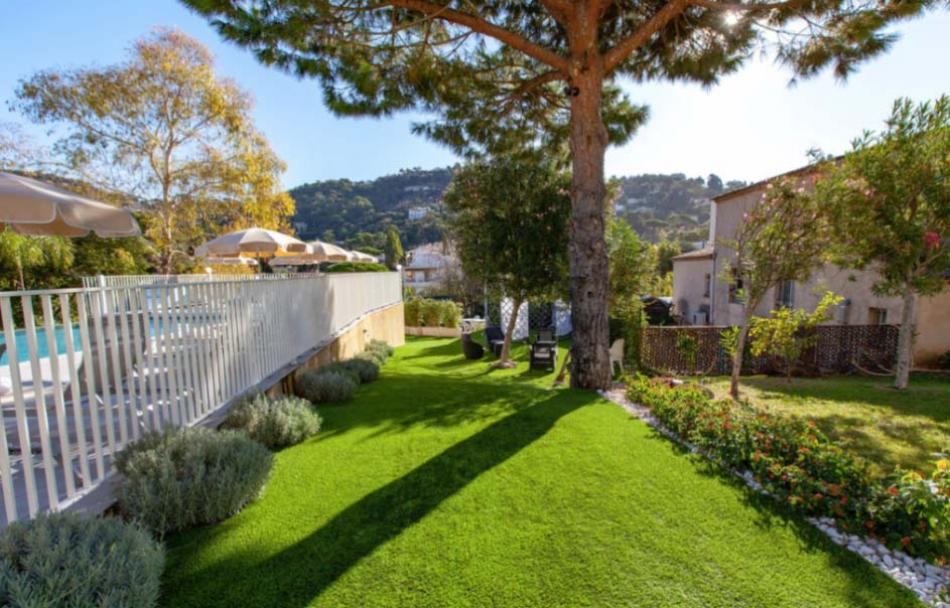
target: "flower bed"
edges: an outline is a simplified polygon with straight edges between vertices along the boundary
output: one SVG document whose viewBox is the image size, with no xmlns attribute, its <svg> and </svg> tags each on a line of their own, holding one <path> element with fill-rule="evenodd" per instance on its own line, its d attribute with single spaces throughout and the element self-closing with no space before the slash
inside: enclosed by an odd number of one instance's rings
<svg viewBox="0 0 950 608">
<path fill-rule="evenodd" d="M 747 405 L 728 401 L 713 401 L 705 391 L 696 385 L 672 386 L 670 382 L 638 376 L 629 383 L 628 398 L 649 407 L 657 420 L 683 440 L 689 442 L 723 465 L 739 471 L 748 471 L 763 489 L 792 508 L 809 516 L 833 518 L 839 529 L 852 534 L 866 535 L 894 549 L 944 565 L 950 555 L 950 461 L 939 461 L 930 480 L 915 472 L 897 471 L 883 482 L 870 477 L 865 463 L 828 439 L 812 423 L 763 413 Z"/>
</svg>

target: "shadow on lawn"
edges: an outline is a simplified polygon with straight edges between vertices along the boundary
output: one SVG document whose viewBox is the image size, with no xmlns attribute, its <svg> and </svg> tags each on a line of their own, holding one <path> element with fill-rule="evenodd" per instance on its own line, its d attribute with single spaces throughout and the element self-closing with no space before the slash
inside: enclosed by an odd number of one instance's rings
<svg viewBox="0 0 950 608">
<path fill-rule="evenodd" d="M 174 581 L 176 588 L 188 588 L 188 594 L 175 598 L 179 605 L 210 606 L 306 606 L 362 559 L 424 517 L 483 473 L 501 464 L 547 433 L 561 417 L 598 400 L 595 393 L 576 391 L 560 391 L 539 402 L 535 392 L 535 403 L 495 422 L 468 438 L 452 446 L 402 477 L 369 494 L 341 512 L 314 533 L 282 551 L 263 560 L 248 554 L 221 561 L 197 573 L 193 579 Z"/>
<path fill-rule="evenodd" d="M 849 598 L 853 606 L 879 606 L 881 598 L 889 598 L 886 605 L 901 606 L 917 606 L 914 593 L 902 586 L 897 585 L 887 576 L 858 555 L 832 542 L 830 538 L 807 521 L 802 514 L 777 501 L 772 497 L 753 490 L 742 479 L 701 455 L 693 453 L 686 447 L 672 440 L 653 428 L 652 433 L 653 439 L 671 444 L 678 453 L 694 462 L 697 472 L 737 491 L 743 503 L 751 507 L 756 515 L 755 525 L 765 530 L 780 529 L 792 532 L 798 541 L 801 551 L 809 553 L 822 553 L 828 555 L 831 566 L 848 575 L 848 582 L 852 589 Z"/>
</svg>

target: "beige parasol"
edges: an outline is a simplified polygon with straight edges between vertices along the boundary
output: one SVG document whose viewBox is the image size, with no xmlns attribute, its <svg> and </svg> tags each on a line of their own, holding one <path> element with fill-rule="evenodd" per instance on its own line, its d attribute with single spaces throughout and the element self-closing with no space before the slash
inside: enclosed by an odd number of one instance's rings
<svg viewBox="0 0 950 608">
<path fill-rule="evenodd" d="M 329 261 L 347 261 L 352 258 L 350 252 L 338 246 L 317 240 L 308 243 L 309 253 L 315 256 L 323 256 L 323 259 Z"/>
<path fill-rule="evenodd" d="M 274 231 L 255 227 L 226 234 L 218 237 L 198 247 L 195 252 L 196 257 L 221 256 L 236 256 L 242 254 L 247 254 L 264 257 L 274 256 L 282 254 L 307 252 L 307 244 L 293 237 Z"/>
<path fill-rule="evenodd" d="M 379 261 L 375 256 L 358 251 L 354 250 L 350 252 L 353 257 L 353 261 L 361 262 L 376 263 Z"/>
<path fill-rule="evenodd" d="M 275 267 L 286 266 L 299 266 L 314 265 L 326 260 L 325 256 L 309 253 L 304 254 L 294 255 L 276 258 L 270 262 L 270 265 Z"/>
<path fill-rule="evenodd" d="M 122 237 L 140 235 L 139 226 L 128 210 L 92 200 L 51 184 L 23 176 L 0 172 L 0 222 L 9 226 L 16 232 L 24 235 L 78 237 L 87 235 L 91 231 L 102 237 Z"/>
<path fill-rule="evenodd" d="M 208 265 L 229 266 L 258 266 L 259 262 L 255 259 L 237 256 L 235 257 L 205 257 L 203 260 L 204 264 Z"/>
</svg>

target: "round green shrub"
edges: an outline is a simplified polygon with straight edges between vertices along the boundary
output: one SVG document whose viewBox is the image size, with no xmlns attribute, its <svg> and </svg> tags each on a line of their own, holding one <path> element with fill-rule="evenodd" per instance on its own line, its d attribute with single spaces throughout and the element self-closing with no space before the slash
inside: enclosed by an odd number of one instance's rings
<svg viewBox="0 0 950 608">
<path fill-rule="evenodd" d="M 350 370 L 358 376 L 361 383 L 367 383 L 375 381 L 379 377 L 380 367 L 376 361 L 366 357 L 357 357 L 344 362 L 343 366 Z"/>
<path fill-rule="evenodd" d="M 355 381 L 358 386 L 361 382 L 361 379 L 358 373 L 348 366 L 343 362 L 333 362 L 319 368 L 318 371 L 325 373 L 335 373 L 350 376 Z"/>
<path fill-rule="evenodd" d="M 375 364 L 379 367 L 381 367 L 385 364 L 386 360 L 385 356 L 378 352 L 372 351 L 365 351 L 359 354 L 354 357 L 354 359 L 359 359 L 369 361 Z"/>
<path fill-rule="evenodd" d="M 298 395 L 314 403 L 334 403 L 343 402 L 351 399 L 356 390 L 358 384 L 351 372 L 342 373 L 338 371 L 328 371 L 323 369 L 307 370 L 296 378 L 296 386 Z"/>
<path fill-rule="evenodd" d="M 14 522 L 0 533 L 0 606 L 60 607 L 67 606 L 74 608 L 151 607 L 157 605 L 164 560 L 163 547 L 139 527 L 114 518 L 87 519 L 74 514 L 41 515 L 29 522 Z"/>
<path fill-rule="evenodd" d="M 271 449 L 278 449 L 296 444 L 320 431 L 322 420 L 309 402 L 298 397 L 291 396 L 272 399 L 262 394 L 256 394 L 241 400 L 232 407 L 222 426 L 226 428 L 244 429 L 250 438 Z"/>
<path fill-rule="evenodd" d="M 161 536 L 168 532 L 220 521 L 236 513 L 260 493 L 270 473 L 273 457 L 265 447 L 238 431 L 215 431 L 203 428 L 171 429 L 163 433 L 151 433 L 131 444 L 116 456 L 116 466 L 124 478 L 117 491 L 119 506 L 126 515 Z"/>
<path fill-rule="evenodd" d="M 394 348 L 384 341 L 374 339 L 367 345 L 365 351 L 374 352 L 380 355 L 384 361 L 394 354 Z"/>
</svg>

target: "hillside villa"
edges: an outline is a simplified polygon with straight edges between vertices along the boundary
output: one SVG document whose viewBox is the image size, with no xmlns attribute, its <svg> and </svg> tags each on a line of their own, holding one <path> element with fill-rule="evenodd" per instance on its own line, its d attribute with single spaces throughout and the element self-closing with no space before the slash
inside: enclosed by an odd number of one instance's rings
<svg viewBox="0 0 950 608">
<path fill-rule="evenodd" d="M 737 324 L 741 317 L 741 306 L 736 297 L 737 288 L 721 278 L 722 271 L 735 259 L 735 252 L 724 244 L 734 239 L 744 214 L 762 199 L 770 178 L 737 190 L 729 191 L 710 200 L 709 241 L 712 245 L 673 258 L 673 311 L 683 324 L 725 326 Z M 777 307 L 800 307 L 813 310 L 824 292 L 829 289 L 845 299 L 835 310 L 829 323 L 851 325 L 895 324 L 900 322 L 902 302 L 900 297 L 885 297 L 874 294 L 872 288 L 876 277 L 872 270 L 859 271 L 828 264 L 805 282 L 788 282 L 771 291 L 753 314 L 764 317 Z M 928 366 L 950 349 L 950 287 L 936 296 L 918 298 L 917 325 L 918 329 L 914 352 L 915 365 Z M 808 174 L 810 166 L 785 174 L 781 177 Z"/>
</svg>

